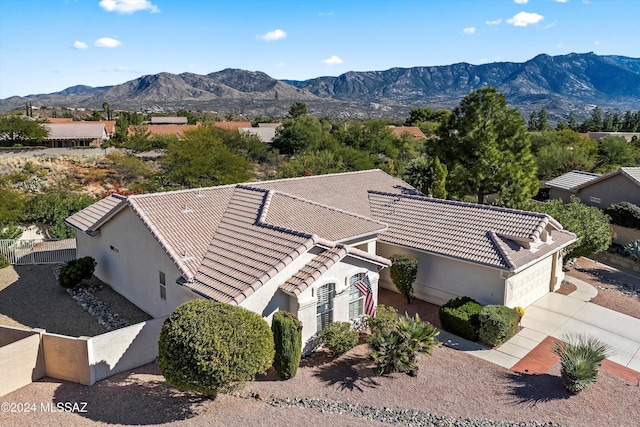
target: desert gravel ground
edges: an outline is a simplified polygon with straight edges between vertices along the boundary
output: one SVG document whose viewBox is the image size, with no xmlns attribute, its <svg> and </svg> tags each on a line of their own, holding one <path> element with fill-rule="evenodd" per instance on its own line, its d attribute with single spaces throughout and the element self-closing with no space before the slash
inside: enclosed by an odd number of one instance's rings
<svg viewBox="0 0 640 427">
<path fill-rule="evenodd" d="M 559 364 L 554 365 L 547 374 L 533 375 L 519 374 L 464 353 L 445 347 L 436 348 L 433 356 L 420 358 L 418 375 L 414 377 L 398 374 L 382 377 L 376 376 L 367 355 L 366 344 L 362 343 L 341 358 L 333 360 L 323 350 L 303 361 L 296 377 L 284 382 L 271 371 L 250 383 L 236 396 L 221 395 L 213 399 L 177 392 L 166 384 L 156 364 L 149 364 L 104 380 L 90 387 L 46 378 L 0 398 L 0 402 L 35 404 L 37 411 L 26 413 L 0 412 L 0 426 L 170 425 L 255 426 L 323 425 L 332 426 L 376 426 L 384 423 L 356 417 L 323 412 L 314 409 L 280 408 L 268 403 L 272 399 L 316 398 L 396 410 L 407 409 L 424 411 L 461 418 L 481 418 L 501 421 L 528 421 L 551 422 L 582 427 L 601 426 L 637 427 L 640 410 L 640 389 L 638 385 L 602 371 L 597 383 L 579 395 L 572 395 L 563 388 L 559 376 Z M 435 306 L 419 301 L 408 305 L 395 295 L 382 292 L 380 300 L 397 304 L 400 312 L 419 313 L 422 319 L 433 320 Z M 86 402 L 86 413 L 42 412 L 40 404 L 63 404 L 69 402 Z M 612 304 L 636 304 L 621 293 L 611 292 L 618 301 Z M 588 273 L 583 280 L 592 281 Z"/>
</svg>

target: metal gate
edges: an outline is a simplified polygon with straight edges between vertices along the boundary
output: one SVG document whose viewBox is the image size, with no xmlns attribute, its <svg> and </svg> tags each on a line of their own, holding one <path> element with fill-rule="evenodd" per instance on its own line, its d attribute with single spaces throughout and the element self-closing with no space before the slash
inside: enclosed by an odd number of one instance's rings
<svg viewBox="0 0 640 427">
<path fill-rule="evenodd" d="M 54 239 L 48 240 L 37 239 L 33 240 L 0 240 L 0 253 L 13 265 L 44 264 L 58 264 L 65 263 L 76 258 L 76 243 L 75 239 Z"/>
</svg>

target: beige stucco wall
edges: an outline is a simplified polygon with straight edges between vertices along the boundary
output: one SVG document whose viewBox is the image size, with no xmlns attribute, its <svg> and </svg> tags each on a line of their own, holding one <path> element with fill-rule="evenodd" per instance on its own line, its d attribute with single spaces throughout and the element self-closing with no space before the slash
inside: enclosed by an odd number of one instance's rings
<svg viewBox="0 0 640 427">
<path fill-rule="evenodd" d="M 77 257 L 92 256 L 97 260 L 95 275 L 140 308 L 156 318 L 167 317 L 179 304 L 199 296 L 175 282 L 181 276 L 178 270 L 138 217 L 127 207 L 101 228 L 101 233 L 92 237 L 77 231 Z M 160 297 L 159 271 L 164 272 L 166 277 L 166 301 Z M 112 250 L 111 246 L 118 250 Z"/>
<path fill-rule="evenodd" d="M 500 270 L 428 254 L 379 242 L 378 247 L 378 254 L 389 259 L 394 254 L 410 255 L 418 259 L 418 272 L 414 288 L 414 293 L 417 298 L 440 305 L 453 298 L 460 296 L 469 296 L 484 305 L 489 304 L 503 304 L 505 280 L 502 276 Z M 380 286 L 398 292 L 389 275 L 389 268 L 381 271 Z"/>
<path fill-rule="evenodd" d="M 349 277 L 360 272 L 368 273 L 377 303 L 377 283 L 378 279 L 377 266 L 367 262 L 347 257 L 327 270 L 315 283 L 313 287 L 302 292 L 297 298 L 284 293 L 278 288 L 282 284 L 317 255 L 319 249 L 315 248 L 296 259 L 266 284 L 240 304 L 243 307 L 260 314 L 270 323 L 274 313 L 281 310 L 293 312 L 303 324 L 302 338 L 304 347 L 308 340 L 316 334 L 316 315 L 317 295 L 315 291 L 318 287 L 328 283 L 336 283 L 336 296 L 334 300 L 334 321 L 348 321 L 349 302 L 347 285 Z"/>
<path fill-rule="evenodd" d="M 555 188 L 550 188 L 550 192 L 549 199 L 552 200 L 560 199 L 565 203 L 569 203 L 571 195 L 575 194 L 568 191 Z"/>
<path fill-rule="evenodd" d="M 40 341 L 40 332 L 36 330 L 26 330 L 15 328 L 0 326 L 0 397 L 29 384 L 32 382 L 45 376 L 45 368 Z"/>
<path fill-rule="evenodd" d="M 622 174 L 618 174 L 609 178 L 590 185 L 580 190 L 577 194 L 585 205 L 594 206 L 603 209 L 607 209 L 610 205 L 625 201 L 638 205 L 640 205 L 640 186 L 634 183 L 627 177 Z M 592 201 L 591 197 L 599 198 L 601 202 Z"/>
<path fill-rule="evenodd" d="M 91 383 L 95 382 L 113 375 L 152 362 L 158 355 L 158 341 L 165 318 L 160 318 L 140 323 L 93 337 L 88 339 L 88 362 L 90 369 Z"/>
<path fill-rule="evenodd" d="M 633 229 L 619 226 L 615 225 L 611 225 L 614 235 L 613 242 L 622 245 L 626 246 L 630 243 L 640 239 L 640 230 Z"/>
<path fill-rule="evenodd" d="M 87 385 L 92 385 L 90 370 L 88 360 L 88 337 L 81 337 L 77 338 L 54 334 L 47 333 L 42 335 L 42 342 L 46 376 Z"/>
</svg>

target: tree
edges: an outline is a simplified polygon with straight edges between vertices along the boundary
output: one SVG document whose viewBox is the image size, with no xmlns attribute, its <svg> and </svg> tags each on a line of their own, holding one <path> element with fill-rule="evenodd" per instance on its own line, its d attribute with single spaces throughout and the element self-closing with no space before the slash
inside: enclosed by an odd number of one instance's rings
<svg viewBox="0 0 640 427">
<path fill-rule="evenodd" d="M 582 204 L 579 198 L 572 196 L 569 203 L 565 204 L 559 199 L 543 203 L 532 201 L 519 206 L 523 210 L 545 213 L 551 216 L 561 224 L 567 230 L 575 234 L 578 240 L 567 247 L 566 251 L 565 260 L 591 255 L 605 250 L 611 245 L 612 235 L 608 216 L 599 209 Z"/>
<path fill-rule="evenodd" d="M 107 118 L 107 120 L 111 121 L 112 119 L 112 111 L 109 107 L 109 105 L 107 102 L 103 102 L 102 106 Z"/>
<path fill-rule="evenodd" d="M 169 145 L 166 156 L 161 159 L 161 163 L 166 169 L 166 177 L 171 181 L 188 188 L 229 184 L 248 181 L 251 177 L 252 164 L 239 155 L 233 153 L 225 146 L 219 133 L 211 126 L 201 126 L 196 129 L 185 132 L 183 140 L 175 144 Z"/>
<path fill-rule="evenodd" d="M 478 203 L 483 203 L 486 195 L 498 192 L 516 201 L 529 199 L 537 192 L 536 165 L 535 159 L 531 153 L 529 137 L 524 121 L 516 109 L 508 107 L 504 95 L 494 88 L 486 87 L 471 92 L 453 111 L 448 121 L 439 129 L 440 143 L 432 147 L 433 153 L 446 165 L 449 172 L 447 179 L 447 191 L 461 198 L 470 194 L 476 194 Z"/>
<path fill-rule="evenodd" d="M 273 335 L 268 324 L 260 315 L 240 307 L 209 300 L 195 299 L 178 306 L 163 324 L 158 345 L 158 363 L 162 374 L 170 385 L 180 390 L 195 391 L 207 395 L 229 392 L 236 390 L 259 373 L 265 372 L 273 362 L 274 350 Z"/>
<path fill-rule="evenodd" d="M 291 105 L 289 111 L 288 116 L 291 118 L 297 118 L 303 115 L 307 115 L 307 106 L 305 103 L 299 102 L 295 102 L 295 103 Z"/>
<path fill-rule="evenodd" d="M 440 163 L 438 157 L 426 157 L 422 156 L 411 161 L 405 172 L 405 181 L 418 189 L 424 194 L 431 195 L 434 197 L 444 199 L 446 198 L 446 184 L 447 170 L 446 166 Z"/>
<path fill-rule="evenodd" d="M 193 113 L 189 111 L 184 109 L 181 109 L 176 112 L 177 117 L 186 117 L 187 119 L 187 124 L 190 125 L 194 125 L 197 123 L 197 119 Z"/>
<path fill-rule="evenodd" d="M 394 254 L 391 258 L 392 264 L 389 271 L 392 281 L 400 293 L 406 298 L 409 304 L 415 297 L 413 293 L 413 284 L 417 276 L 418 266 L 418 262 L 416 258 L 400 254 Z"/>
<path fill-rule="evenodd" d="M 47 138 L 49 133 L 47 129 L 43 124 L 45 122 L 38 120 L 34 120 L 24 116 L 13 114 L 0 116 L 0 140 L 3 145 L 11 146 L 15 144 L 28 142 L 29 143 L 37 143 Z"/>
<path fill-rule="evenodd" d="M 572 110 L 569 114 L 568 123 L 569 128 L 574 131 L 576 131 L 578 128 L 577 121 L 574 113 Z"/>
<path fill-rule="evenodd" d="M 286 118 L 281 126 L 277 129 L 275 138 L 272 143 L 272 147 L 278 149 L 280 153 L 290 155 L 299 154 L 307 150 L 322 150 L 335 148 L 335 141 L 330 132 L 331 125 L 327 122 L 321 122 L 318 118 L 308 115 L 301 115 L 295 118 Z"/>
<path fill-rule="evenodd" d="M 53 192 L 35 194 L 26 204 L 24 212 L 23 221 L 29 223 L 43 223 L 51 228 L 51 237 L 58 238 L 69 238 L 74 237 L 74 230 L 63 221 L 68 217 L 85 208 L 94 203 L 95 199 L 91 196 L 87 194 L 74 193 L 63 190 L 51 191 Z"/>
<path fill-rule="evenodd" d="M 600 140 L 598 148 L 598 155 L 597 166 L 598 170 L 605 172 L 617 169 L 618 167 L 631 166 L 637 166 L 640 159 L 640 151 L 622 137 L 608 136 Z"/>
</svg>

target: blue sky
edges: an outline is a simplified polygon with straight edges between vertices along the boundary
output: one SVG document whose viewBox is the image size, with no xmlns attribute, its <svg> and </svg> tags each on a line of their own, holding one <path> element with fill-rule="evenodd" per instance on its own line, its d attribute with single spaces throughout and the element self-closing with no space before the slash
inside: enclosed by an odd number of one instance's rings
<svg viewBox="0 0 640 427">
<path fill-rule="evenodd" d="M 640 57 L 640 42 L 637 34 L 640 0 L 314 0 L 26 0 L 0 0 L 0 98 L 58 91 L 77 84 L 99 86 L 119 84 L 143 75 L 162 72 L 206 74 L 228 68 L 238 68 L 264 72 L 278 79 L 305 79 L 354 71 L 385 70 L 394 67 L 445 65 L 461 62 L 476 64 L 500 61 L 523 62 L 541 53 L 557 55 L 575 52 Z"/>
</svg>

